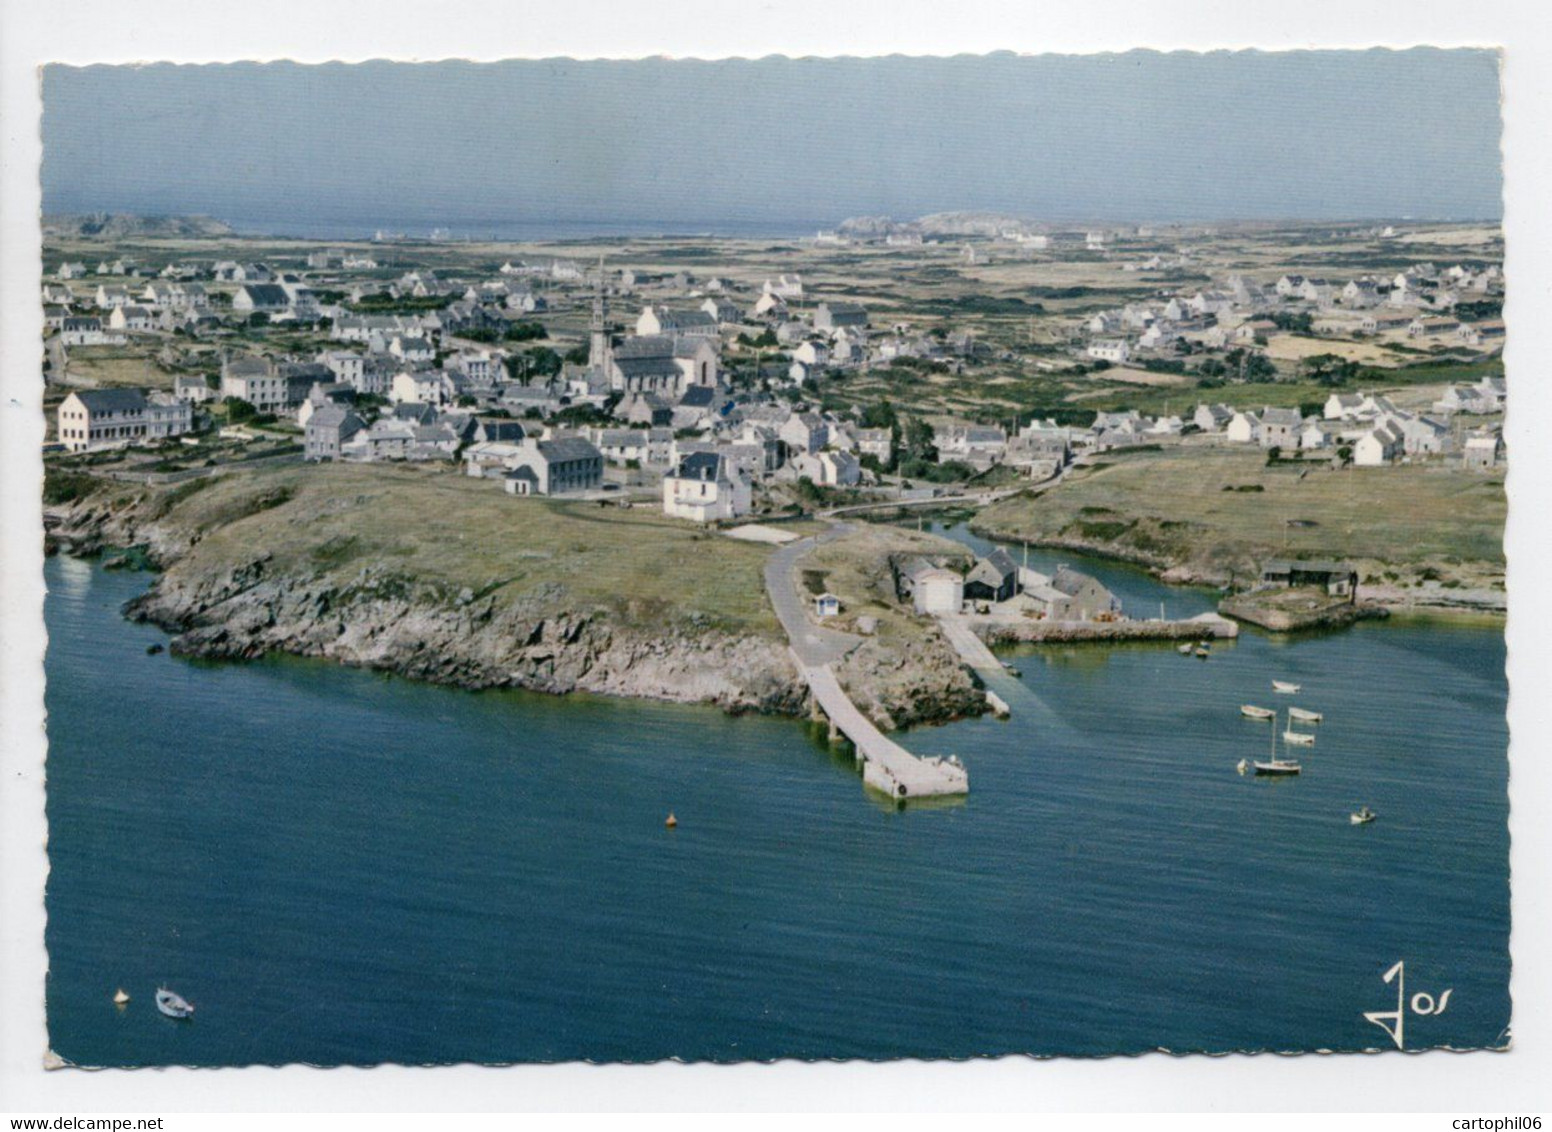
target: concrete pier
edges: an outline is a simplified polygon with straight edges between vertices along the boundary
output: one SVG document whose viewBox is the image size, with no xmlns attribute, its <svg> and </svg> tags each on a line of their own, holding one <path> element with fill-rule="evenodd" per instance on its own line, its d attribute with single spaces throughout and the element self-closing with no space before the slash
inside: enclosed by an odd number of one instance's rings
<svg viewBox="0 0 1552 1132">
<path fill-rule="evenodd" d="M 829 665 L 805 666 L 793 652 L 816 700 L 829 718 L 832 728 L 843 734 L 854 744 L 866 784 L 894 798 L 904 799 L 968 794 L 968 773 L 958 761 L 918 757 L 885 736 L 866 718 L 845 693 Z"/>
<path fill-rule="evenodd" d="M 861 643 L 861 637 L 814 624 L 808 617 L 806 600 L 797 592 L 796 564 L 816 543 L 844 537 L 849 528 L 839 523 L 819 535 L 781 546 L 766 563 L 765 579 L 773 607 L 789 638 L 791 654 L 813 697 L 812 709 L 827 718 L 831 743 L 843 735 L 854 745 L 866 785 L 897 799 L 962 795 L 968 793 L 968 773 L 957 761 L 934 758 L 920 758 L 888 738 L 857 708 L 841 687 L 831 665 Z"/>
</svg>

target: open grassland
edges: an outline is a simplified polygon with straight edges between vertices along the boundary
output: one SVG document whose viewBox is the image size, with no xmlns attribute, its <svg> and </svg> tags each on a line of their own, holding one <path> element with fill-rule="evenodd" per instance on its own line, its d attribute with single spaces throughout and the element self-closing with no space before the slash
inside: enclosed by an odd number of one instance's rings
<svg viewBox="0 0 1552 1132">
<path fill-rule="evenodd" d="M 1383 340 L 1359 341 L 1350 339 L 1311 337 L 1289 334 L 1277 334 L 1269 338 L 1265 354 L 1274 361 L 1297 362 L 1314 356 L 1332 355 L 1366 365 L 1386 367 L 1403 364 L 1405 357 L 1386 348 L 1387 342 Z"/>
<path fill-rule="evenodd" d="M 1186 414 L 1199 402 L 1223 403 L 1234 409 L 1251 409 L 1323 405 L 1332 392 L 1420 393 L 1428 405 L 1451 383 L 1473 383 L 1485 376 L 1503 376 L 1504 368 L 1500 358 L 1481 361 L 1425 363 L 1375 372 L 1360 381 L 1337 390 L 1310 380 L 1256 382 L 1197 388 L 1121 386 L 1107 382 L 1103 373 L 1092 375 L 1087 379 L 1089 387 L 1071 398 L 1085 408 L 1109 410 L 1133 409 L 1152 415 L 1167 412 Z"/>
<path fill-rule="evenodd" d="M 89 387 L 172 388 L 173 375 L 156 363 L 154 356 L 155 346 L 127 345 L 120 347 L 104 346 L 74 347 L 69 350 L 69 373 L 79 384 Z"/>
<path fill-rule="evenodd" d="M 387 571 L 409 584 L 437 586 L 452 600 L 462 591 L 559 609 L 608 608 L 629 624 L 668 625 L 682 623 L 779 638 L 780 630 L 764 594 L 762 568 L 769 549 L 711 534 L 650 509 L 510 498 L 495 484 L 447 471 L 388 466 L 325 465 L 258 469 L 166 489 L 135 489 L 168 525 L 201 538 L 190 553 L 201 569 L 221 570 L 271 553 L 269 571 L 288 574 L 327 574 L 346 584 L 366 566 Z"/>
<path fill-rule="evenodd" d="M 1334 471 L 1324 466 L 1268 465 L 1260 450 L 1191 448 L 1104 455 L 1091 470 L 1081 471 L 1040 497 L 1016 496 L 984 510 L 975 525 L 1009 538 L 1083 546 L 1164 567 L 1182 567 L 1199 577 L 1245 577 L 1266 557 L 1336 557 L 1368 564 L 1369 574 L 1435 572 L 1473 582 L 1501 580 L 1506 501 L 1501 474 L 1470 473 L 1433 464 Z"/>
</svg>

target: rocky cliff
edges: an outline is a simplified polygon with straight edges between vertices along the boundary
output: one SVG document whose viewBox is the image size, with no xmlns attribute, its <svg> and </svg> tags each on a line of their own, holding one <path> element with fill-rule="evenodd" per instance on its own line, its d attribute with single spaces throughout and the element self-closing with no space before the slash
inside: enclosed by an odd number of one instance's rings
<svg viewBox="0 0 1552 1132">
<path fill-rule="evenodd" d="M 544 584 L 520 593 L 481 594 L 407 572 L 389 558 L 354 563 L 348 572 L 299 564 L 294 554 L 284 563 L 257 545 L 238 555 L 212 552 L 202 534 L 169 518 L 165 495 L 110 502 L 94 495 L 50 509 L 48 521 L 51 548 L 85 555 L 135 546 L 135 559 L 160 570 L 155 582 L 124 612 L 171 632 L 174 654 L 240 660 L 274 652 L 321 658 L 472 689 L 515 687 L 560 694 L 573 691 L 716 705 L 728 711 L 801 714 L 809 698 L 784 641 L 754 633 L 732 632 L 666 611 L 648 621 L 623 616 L 619 609 L 579 604 L 557 583 Z M 885 728 L 954 718 L 983 709 L 972 679 L 946 649 L 897 650 L 871 641 L 845 662 L 843 673 L 865 709 Z"/>
</svg>

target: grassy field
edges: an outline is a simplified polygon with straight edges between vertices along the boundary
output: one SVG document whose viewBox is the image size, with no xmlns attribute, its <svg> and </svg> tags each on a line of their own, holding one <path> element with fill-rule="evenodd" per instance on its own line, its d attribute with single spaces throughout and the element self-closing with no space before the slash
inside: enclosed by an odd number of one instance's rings
<svg viewBox="0 0 1552 1132">
<path fill-rule="evenodd" d="M 1179 448 L 1104 456 L 1094 470 L 1078 472 L 1062 486 L 1037 498 L 1014 497 L 983 511 L 976 526 L 1035 541 L 1068 540 L 1165 565 L 1186 566 L 1205 574 L 1243 576 L 1265 557 L 1339 557 L 1365 563 L 1370 574 L 1434 571 L 1466 582 L 1501 576 L 1506 500 L 1501 476 L 1421 465 L 1335 471 L 1322 467 L 1266 466 L 1263 452 L 1243 449 Z"/>
<path fill-rule="evenodd" d="M 1222 403 L 1237 409 L 1259 409 L 1265 406 L 1294 407 L 1325 402 L 1334 391 L 1386 393 L 1427 388 L 1426 403 L 1430 403 L 1446 384 L 1475 382 L 1484 376 L 1502 376 L 1504 369 L 1501 359 L 1490 359 L 1485 361 L 1426 363 L 1375 372 L 1367 378 L 1337 390 L 1306 380 L 1231 384 L 1210 388 L 1191 388 L 1107 386 L 1102 373 L 1089 378 L 1093 388 L 1072 398 L 1085 408 L 1110 410 L 1133 409 L 1152 415 L 1169 412 L 1179 415 L 1189 414 L 1199 402 Z"/>
<path fill-rule="evenodd" d="M 222 570 L 269 551 L 272 572 L 326 574 L 347 585 L 366 566 L 381 567 L 409 583 L 439 587 L 452 600 L 461 590 L 556 609 L 609 608 L 625 622 L 668 626 L 677 623 L 780 638 L 780 629 L 765 597 L 762 571 L 768 548 L 709 534 L 650 509 L 514 499 L 493 484 L 453 472 L 390 466 L 327 465 L 260 469 L 166 489 L 139 489 L 119 494 L 144 496 L 169 525 L 201 535 L 186 568 Z"/>
<path fill-rule="evenodd" d="M 117 347 L 101 346 L 71 348 L 69 355 L 69 371 L 73 377 L 95 386 L 110 387 L 116 386 L 171 389 L 174 377 L 157 364 L 154 358 L 157 345 Z"/>
</svg>

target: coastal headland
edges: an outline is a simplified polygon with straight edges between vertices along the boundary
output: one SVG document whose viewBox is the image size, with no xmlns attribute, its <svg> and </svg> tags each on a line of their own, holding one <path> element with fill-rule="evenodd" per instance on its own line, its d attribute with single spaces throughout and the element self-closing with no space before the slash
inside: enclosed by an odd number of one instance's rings
<svg viewBox="0 0 1552 1132">
<path fill-rule="evenodd" d="M 50 547 L 79 555 L 134 549 L 133 560 L 158 569 L 158 577 L 126 613 L 172 632 L 173 653 L 240 660 L 273 651 L 319 657 L 471 689 L 512 686 L 556 693 L 574 691 L 711 704 L 727 710 L 800 715 L 808 694 L 764 590 L 761 573 L 770 548 L 676 522 L 645 508 L 516 500 L 453 471 L 417 467 L 269 466 L 170 486 L 127 485 L 88 477 L 82 494 L 47 511 Z M 826 550 L 825 568 L 852 608 L 878 607 L 879 627 L 838 666 L 844 684 L 869 690 L 859 703 L 881 727 L 937 722 L 982 710 L 982 698 L 934 627 L 887 610 L 888 554 L 959 549 L 947 540 L 893 528 L 870 528 L 858 538 Z"/>
</svg>

